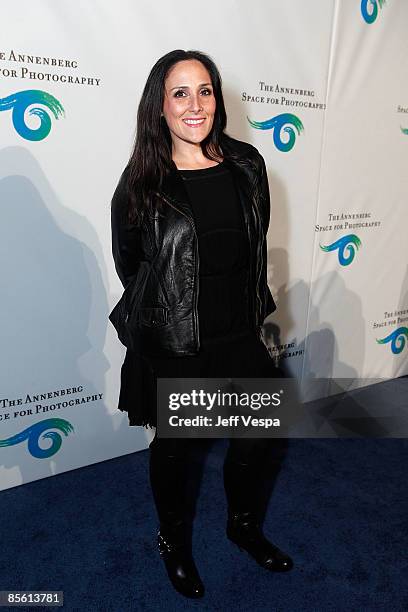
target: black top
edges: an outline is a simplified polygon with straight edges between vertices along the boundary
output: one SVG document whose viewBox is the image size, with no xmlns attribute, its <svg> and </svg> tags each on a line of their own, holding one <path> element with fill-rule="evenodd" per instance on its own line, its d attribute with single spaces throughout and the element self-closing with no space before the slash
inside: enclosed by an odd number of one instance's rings
<svg viewBox="0 0 408 612">
<path fill-rule="evenodd" d="M 198 248 L 200 261 L 199 278 L 198 310 L 200 329 L 200 338 L 203 345 L 231 336 L 249 327 L 247 317 L 247 298 L 249 251 L 248 241 L 241 206 L 231 173 L 222 161 L 218 166 L 193 170 L 179 170 L 184 182 L 189 198 L 198 237 Z"/>
</svg>

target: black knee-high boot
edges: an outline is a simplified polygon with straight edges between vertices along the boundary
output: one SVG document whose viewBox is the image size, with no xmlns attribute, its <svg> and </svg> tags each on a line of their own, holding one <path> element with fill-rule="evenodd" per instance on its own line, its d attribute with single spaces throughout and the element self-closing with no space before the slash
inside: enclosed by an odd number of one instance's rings
<svg viewBox="0 0 408 612">
<path fill-rule="evenodd" d="M 157 439 L 150 444 L 150 463 L 149 468 L 152 491 L 160 523 L 158 534 L 158 544 L 160 554 L 165 564 L 168 575 L 175 589 L 186 597 L 196 598 L 204 596 L 204 587 L 197 570 L 192 554 L 192 519 L 187 516 L 186 494 L 187 478 L 187 462 L 185 457 L 171 450 L 171 445 L 164 440 L 159 443 Z"/>
<path fill-rule="evenodd" d="M 241 451 L 238 441 L 234 441 L 234 452 L 230 446 L 224 462 L 224 486 L 228 504 L 227 537 L 242 549 L 246 550 L 262 567 L 274 571 L 287 571 L 293 568 L 293 560 L 273 544 L 264 536 L 261 525 L 260 508 L 260 488 L 266 471 L 268 479 L 275 479 L 280 468 L 279 462 L 269 463 L 269 471 L 265 467 L 263 454 L 241 452 L 249 450 L 251 441 L 243 440 L 241 444 Z"/>
</svg>

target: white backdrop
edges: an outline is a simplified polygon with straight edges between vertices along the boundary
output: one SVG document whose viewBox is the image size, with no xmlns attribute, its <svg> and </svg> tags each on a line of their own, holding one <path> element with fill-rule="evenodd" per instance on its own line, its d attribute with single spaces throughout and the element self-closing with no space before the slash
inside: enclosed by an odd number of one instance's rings
<svg viewBox="0 0 408 612">
<path fill-rule="evenodd" d="M 268 279 L 279 309 L 264 324 L 270 351 L 281 354 L 289 371 L 300 380 L 318 376 L 358 378 L 393 377 L 407 373 L 408 295 L 407 251 L 408 43 L 408 5 L 405 1 L 337 0 L 291 1 L 261 0 L 251 3 L 207 0 L 199 21 L 189 2 L 85 2 L 80 9 L 67 0 L 22 1 L 2 7 L 3 34 L 0 45 L 0 175 L 1 233 L 0 482 L 3 489 L 145 448 L 148 436 L 143 428 L 128 427 L 127 415 L 117 410 L 120 368 L 125 353 L 106 317 L 123 292 L 111 256 L 109 201 L 132 147 L 138 101 L 151 65 L 163 54 L 175 48 L 196 49 L 209 53 L 221 69 L 230 135 L 253 143 L 266 158 L 271 194 L 271 222 L 268 237 Z"/>
</svg>

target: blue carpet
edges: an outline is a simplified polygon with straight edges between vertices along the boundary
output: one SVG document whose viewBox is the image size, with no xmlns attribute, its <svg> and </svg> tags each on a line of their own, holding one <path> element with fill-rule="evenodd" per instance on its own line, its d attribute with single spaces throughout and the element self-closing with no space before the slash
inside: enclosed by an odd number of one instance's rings
<svg viewBox="0 0 408 612">
<path fill-rule="evenodd" d="M 201 600 L 186 600 L 172 589 L 156 549 L 156 516 L 148 480 L 148 451 L 143 451 L 31 483 L 2 492 L 0 579 L 0 590 L 64 590 L 65 610 L 86 612 L 175 611 L 190 610 L 235 611 L 263 610 L 280 611 L 400 611 L 408 609 L 408 499 L 407 489 L 408 439 L 292 439 L 266 514 L 265 531 L 270 539 L 293 557 L 296 567 L 287 574 L 268 573 L 225 538 L 226 507 L 222 479 L 222 463 L 226 445 L 224 439 L 216 442 L 206 460 L 194 528 L 194 549 L 196 562 L 206 587 L 206 596 Z M 398 385 L 402 405 L 406 406 L 406 386 Z"/>
</svg>

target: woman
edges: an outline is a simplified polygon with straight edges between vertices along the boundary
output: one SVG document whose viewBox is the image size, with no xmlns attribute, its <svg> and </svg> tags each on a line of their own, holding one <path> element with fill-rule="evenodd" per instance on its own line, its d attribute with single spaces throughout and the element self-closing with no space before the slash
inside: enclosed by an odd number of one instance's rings
<svg viewBox="0 0 408 612">
<path fill-rule="evenodd" d="M 161 377 L 268 377 L 278 375 L 261 335 L 263 320 L 276 309 L 266 281 L 266 237 L 269 221 L 269 190 L 264 160 L 254 146 L 229 137 L 225 132 L 226 116 L 218 70 L 209 56 L 197 51 L 174 50 L 159 59 L 149 74 L 139 106 L 135 147 L 112 199 L 112 247 L 116 270 L 125 288 L 124 296 L 110 316 L 128 350 L 122 367 L 119 409 L 128 411 L 130 425 L 156 426 L 156 378 Z M 159 550 L 173 586 L 186 597 L 201 597 L 205 592 L 190 550 L 192 520 L 187 507 L 189 470 L 197 440 L 155 438 L 150 443 L 150 480 L 160 524 L 158 536 Z M 227 536 L 269 570 L 286 571 L 292 568 L 292 560 L 266 539 L 260 526 L 260 490 L 262 480 L 274 478 L 279 470 L 282 440 L 230 439 L 224 466 L 224 484 L 228 505 Z"/>
</svg>

